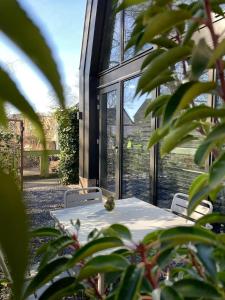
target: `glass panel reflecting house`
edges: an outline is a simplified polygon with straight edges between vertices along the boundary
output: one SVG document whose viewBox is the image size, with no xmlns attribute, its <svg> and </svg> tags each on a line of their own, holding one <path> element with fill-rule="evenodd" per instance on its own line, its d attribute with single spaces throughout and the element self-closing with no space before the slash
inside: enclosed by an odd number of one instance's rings
<svg viewBox="0 0 225 300">
<path fill-rule="evenodd" d="M 101 69 L 104 70 L 111 68 L 118 65 L 120 63 L 121 59 L 121 14 L 115 14 L 113 11 L 113 7 L 110 7 L 109 13 L 104 25 L 105 27 L 104 38 L 104 42 L 102 45 L 102 64 Z"/>
<path fill-rule="evenodd" d="M 116 135 L 116 114 L 117 98 L 117 94 L 115 90 L 109 92 L 102 95 L 101 104 L 101 118 L 100 122 L 101 130 L 101 150 L 100 159 L 101 165 L 100 163 L 101 170 L 100 185 L 105 189 L 111 192 L 115 192 L 115 163 L 116 159 L 115 155 Z"/>
<path fill-rule="evenodd" d="M 148 140 L 151 133 L 151 122 L 150 118 L 144 118 L 144 113 L 150 101 L 150 96 L 144 95 L 140 97 L 135 97 L 136 89 L 139 77 L 137 77 L 132 79 L 125 81 L 123 86 L 124 90 L 123 95 L 124 95 L 123 104 L 123 121 L 122 128 L 123 132 L 122 157 L 122 197 L 126 198 L 134 196 L 147 201 L 150 199 L 150 194 L 151 188 L 149 168 L 150 162 L 150 154 L 147 148 Z"/>
<path fill-rule="evenodd" d="M 154 91 L 148 96 L 144 95 L 140 97 L 135 96 L 135 91 L 141 71 L 141 66 L 147 54 L 152 51 L 151 45 L 146 45 L 142 51 L 136 54 L 133 48 L 125 52 L 125 47 L 132 31 L 135 17 L 138 11 L 142 9 L 140 5 L 132 10 L 126 10 L 115 16 L 112 12 L 112 0 L 87 0 L 87 7 L 84 36 L 81 58 L 80 77 L 80 180 L 83 185 L 99 185 L 103 190 L 104 194 L 114 194 L 118 198 L 136 197 L 163 207 L 169 207 L 175 192 L 188 192 L 188 188 L 193 179 L 207 168 L 209 164 L 200 168 L 193 164 L 193 154 L 198 145 L 197 141 L 177 147 L 172 153 L 162 159 L 159 155 L 160 144 L 151 149 L 147 149 L 148 139 L 151 134 L 159 125 L 160 119 L 150 118 L 145 118 L 144 113 L 149 102 L 161 93 L 171 93 L 174 85 L 162 86 L 160 90 Z M 195 105 L 203 104 L 213 106 L 215 101 L 211 96 L 203 95 L 195 100 Z M 178 65 L 179 73 L 179 80 L 183 79 L 182 66 Z M 214 76 L 212 71 L 210 74 L 205 74 L 202 79 L 210 77 Z M 221 196 L 220 204 L 225 206 L 224 201 Z M 205 34 L 203 27 L 201 36 Z"/>
<path fill-rule="evenodd" d="M 141 4 L 125 9 L 124 12 L 124 19 L 123 17 L 124 23 L 124 42 L 123 40 L 124 45 L 124 49 L 125 49 L 127 44 L 130 39 L 133 29 L 135 20 L 136 18 L 143 9 L 145 9 L 146 5 L 145 4 Z M 135 55 L 135 48 L 133 47 L 130 48 L 124 51 L 124 60 L 127 60 L 133 58 Z M 140 52 L 139 50 L 139 53 L 149 49 L 151 48 L 151 45 L 147 44 L 146 44 Z"/>
</svg>

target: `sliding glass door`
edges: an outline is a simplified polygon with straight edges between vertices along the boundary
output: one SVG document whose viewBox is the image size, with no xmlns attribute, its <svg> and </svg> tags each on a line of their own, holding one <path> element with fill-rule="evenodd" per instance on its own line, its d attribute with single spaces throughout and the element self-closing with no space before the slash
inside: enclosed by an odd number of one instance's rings
<svg viewBox="0 0 225 300">
<path fill-rule="evenodd" d="M 151 185 L 150 172 L 150 153 L 147 147 L 149 138 L 151 131 L 151 117 L 144 118 L 145 111 L 151 99 L 151 95 L 135 96 L 137 86 L 139 77 L 137 77 L 124 82 L 123 89 L 123 114 L 122 131 L 123 135 L 122 146 L 122 171 L 121 175 L 122 185 L 122 198 L 135 197 L 146 201 L 150 200 Z"/>
<path fill-rule="evenodd" d="M 119 188 L 118 184 L 119 180 L 119 146 L 120 142 L 119 135 L 119 114 L 119 89 L 118 85 L 114 85 L 101 91 L 100 96 L 100 187 L 104 190 L 105 194 L 113 194 L 119 197 Z"/>
</svg>

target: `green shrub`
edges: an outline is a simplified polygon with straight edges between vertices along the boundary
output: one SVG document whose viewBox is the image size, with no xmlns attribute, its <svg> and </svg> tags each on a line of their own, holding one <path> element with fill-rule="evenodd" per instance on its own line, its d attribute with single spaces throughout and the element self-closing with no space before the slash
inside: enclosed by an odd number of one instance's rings
<svg viewBox="0 0 225 300">
<path fill-rule="evenodd" d="M 58 132 L 60 148 L 60 158 L 59 173 L 61 180 L 63 184 L 73 184 L 79 182 L 79 122 L 77 118 L 77 114 L 78 110 L 77 106 L 69 108 L 63 110 L 59 109 L 56 113 L 56 117 L 58 122 Z"/>
<path fill-rule="evenodd" d="M 8 174 L 12 175 L 13 178 L 19 183 L 21 179 L 19 174 L 18 173 L 18 169 L 20 165 L 20 142 L 19 140 L 20 136 L 18 136 L 7 130 L 3 128 L 0 128 L 0 165 L 3 170 Z"/>
</svg>

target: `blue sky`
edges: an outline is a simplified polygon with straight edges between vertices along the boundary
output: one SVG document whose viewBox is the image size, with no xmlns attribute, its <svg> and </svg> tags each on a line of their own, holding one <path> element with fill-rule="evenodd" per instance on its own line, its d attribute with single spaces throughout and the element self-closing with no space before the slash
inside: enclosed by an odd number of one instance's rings
<svg viewBox="0 0 225 300">
<path fill-rule="evenodd" d="M 19 0 L 19 1 L 42 31 L 53 51 L 54 55 L 57 59 L 60 71 L 61 72 L 64 84 L 67 88 L 67 93 L 68 104 L 75 103 L 78 99 L 78 72 L 83 30 L 84 17 L 86 2 L 85 0 Z M 18 83 L 21 90 L 27 97 L 38 112 L 47 112 L 54 108 L 56 104 L 54 100 L 55 96 L 49 86 L 37 70 L 33 66 L 26 57 L 25 58 L 16 47 L 0 33 L 0 62 Z"/>
</svg>

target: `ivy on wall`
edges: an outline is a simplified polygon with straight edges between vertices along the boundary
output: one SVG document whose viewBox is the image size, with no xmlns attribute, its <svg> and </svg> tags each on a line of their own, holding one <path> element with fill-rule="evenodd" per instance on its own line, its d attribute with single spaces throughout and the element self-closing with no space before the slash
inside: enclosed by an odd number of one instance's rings
<svg viewBox="0 0 225 300">
<path fill-rule="evenodd" d="M 60 156 L 59 175 L 63 184 L 73 184 L 79 182 L 79 122 L 77 119 L 78 106 L 74 106 L 63 110 L 59 108 L 56 112 L 56 117 L 58 124 L 58 133 L 60 149 Z"/>
<path fill-rule="evenodd" d="M 21 161 L 21 146 L 20 135 L 15 132 L 10 127 L 10 125 L 8 129 L 1 127 L 0 128 L 0 164 L 1 168 L 6 174 L 10 174 L 18 184 L 19 185 L 21 181 L 20 174 L 19 170 Z"/>
</svg>

